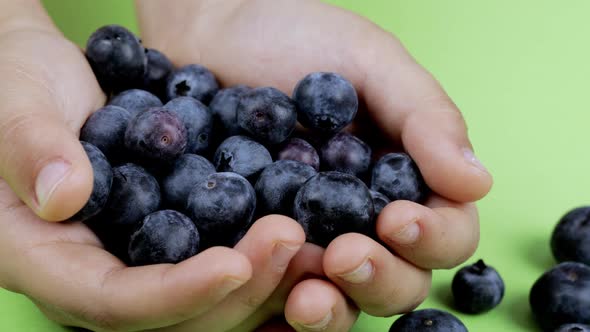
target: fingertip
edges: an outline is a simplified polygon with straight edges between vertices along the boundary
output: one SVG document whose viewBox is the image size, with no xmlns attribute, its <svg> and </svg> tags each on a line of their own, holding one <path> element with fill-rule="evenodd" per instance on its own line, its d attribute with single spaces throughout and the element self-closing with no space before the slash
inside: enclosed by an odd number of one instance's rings
<svg viewBox="0 0 590 332">
<path fill-rule="evenodd" d="M 284 243 L 294 247 L 300 247 L 305 243 L 306 237 L 305 233 L 301 225 L 291 218 L 281 215 L 267 215 L 256 221 L 248 232 L 246 237 L 251 236 L 256 237 L 262 240 L 268 240 L 272 237 L 273 243 Z"/>
</svg>

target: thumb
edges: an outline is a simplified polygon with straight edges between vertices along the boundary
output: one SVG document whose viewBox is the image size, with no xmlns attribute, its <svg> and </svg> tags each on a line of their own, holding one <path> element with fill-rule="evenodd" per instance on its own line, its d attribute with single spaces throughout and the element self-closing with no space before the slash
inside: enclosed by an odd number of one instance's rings
<svg viewBox="0 0 590 332">
<path fill-rule="evenodd" d="M 442 196 L 460 202 L 475 201 L 485 196 L 491 188 L 492 178 L 489 172 L 475 156 L 467 134 L 467 129 L 461 113 L 436 80 L 410 56 L 400 43 L 391 34 L 383 34 L 384 40 L 379 43 L 367 70 L 367 78 L 361 88 L 361 92 L 374 119 L 391 138 L 402 142 L 406 150 L 416 162 L 430 188 Z"/>
<path fill-rule="evenodd" d="M 88 199 L 92 190 L 93 173 L 90 163 L 77 137 L 58 113 L 47 110 L 47 105 L 35 104 L 24 107 L 0 102 L 0 176 L 7 181 L 14 192 L 41 218 L 50 221 L 60 221 L 69 218 L 81 209 Z M 26 93 L 26 91 L 18 91 L 18 93 Z"/>
</svg>

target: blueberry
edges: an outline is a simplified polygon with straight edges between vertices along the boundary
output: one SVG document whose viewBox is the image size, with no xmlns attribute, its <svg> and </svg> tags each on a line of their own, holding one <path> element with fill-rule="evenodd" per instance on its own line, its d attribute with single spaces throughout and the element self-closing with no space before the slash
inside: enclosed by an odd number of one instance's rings
<svg viewBox="0 0 590 332">
<path fill-rule="evenodd" d="M 109 251 L 124 261 L 128 261 L 127 251 L 130 235 L 139 225 L 146 216 L 158 210 L 160 203 L 160 190 L 157 180 L 142 167 L 132 164 L 126 164 L 113 168 L 113 180 L 108 201 L 102 211 L 95 217 L 85 222 L 97 235 Z"/>
<path fill-rule="evenodd" d="M 590 267 L 581 263 L 573 262 L 565 262 L 557 265 L 550 270 L 546 272 L 536 281 L 531 289 L 529 298 L 530 306 L 538 324 L 545 331 L 550 331 L 564 324 L 573 323 L 590 324 Z"/>
<path fill-rule="evenodd" d="M 309 179 L 300 189 L 295 197 L 294 212 L 295 219 L 303 226 L 309 241 L 324 247 L 328 245 L 333 239 L 342 234 L 352 232 L 357 232 L 369 235 L 374 213 L 374 207 L 369 190 L 363 182 L 350 174 L 335 172 L 322 172 Z"/>
<path fill-rule="evenodd" d="M 551 248 L 554 256 L 558 262 L 570 261 L 574 261 L 590 265 L 590 207 L 581 207 L 573 210 L 563 216 L 553 231 L 551 239 Z"/>
<path fill-rule="evenodd" d="M 386 205 L 390 203 L 390 201 L 388 197 L 380 193 L 370 189 L 370 193 L 373 201 L 374 207 L 374 211 L 375 219 L 376 219 Z"/>
<path fill-rule="evenodd" d="M 297 112 L 293 101 L 286 95 L 277 89 L 270 87 L 263 87 L 250 90 L 242 95 L 237 107 L 237 121 L 239 126 L 256 140 L 266 145 L 275 145 L 281 143 L 286 140 L 295 128 L 297 121 Z"/>
<path fill-rule="evenodd" d="M 167 96 L 169 100 L 179 97 L 184 96 L 192 97 L 200 101 L 205 104 L 209 103 L 217 92 L 219 87 L 215 77 L 207 68 L 197 64 L 192 64 L 180 68 L 174 71 L 169 75 L 167 85 Z"/>
<path fill-rule="evenodd" d="M 155 107 L 160 107 L 163 105 L 159 98 L 147 91 L 138 89 L 130 89 L 122 92 L 113 98 L 108 104 L 111 105 L 118 106 L 127 109 L 130 113 L 132 118 L 136 116 L 140 113 L 150 108 Z"/>
<path fill-rule="evenodd" d="M 456 308 L 461 311 L 466 313 L 477 314 L 490 310 L 498 305 L 501 301 L 503 297 L 505 288 L 502 278 L 494 268 L 485 264 L 483 260 L 479 259 L 475 264 L 461 268 L 455 275 L 452 284 L 452 291 L 454 298 Z"/>
<path fill-rule="evenodd" d="M 98 214 L 102 210 L 106 203 L 110 192 L 113 178 L 113 172 L 110 164 L 104 154 L 98 148 L 91 144 L 86 142 L 81 142 L 82 145 L 89 159 L 93 169 L 93 189 L 90 197 L 85 206 L 75 215 L 70 219 L 75 220 L 84 221 Z"/>
<path fill-rule="evenodd" d="M 206 241 L 207 245 L 227 245 L 229 239 L 233 239 L 238 233 L 251 224 L 256 205 L 256 194 L 248 180 L 238 174 L 229 172 L 210 174 L 206 179 L 195 185 L 189 195 L 187 206 L 187 213 L 192 218 L 200 232 L 202 240 Z"/>
<path fill-rule="evenodd" d="M 575 324 L 566 324 L 559 327 L 552 332 L 590 332 L 590 325 L 582 324 L 577 324 L 573 323 Z"/>
<path fill-rule="evenodd" d="M 364 176 L 368 172 L 371 161 L 371 148 L 361 140 L 351 134 L 345 133 L 338 133 L 329 140 L 320 150 L 322 166 L 325 170 L 330 170 L 337 171 L 354 175 L 358 177 Z"/>
<path fill-rule="evenodd" d="M 358 110 L 358 96 L 352 84 L 342 76 L 334 73 L 329 73 L 317 72 L 308 75 L 298 83 L 294 90 L 293 97 L 298 109 L 299 120 L 303 126 L 327 134 L 332 134 L 338 132 L 352 122 Z"/>
<path fill-rule="evenodd" d="M 289 138 L 283 145 L 280 149 L 277 155 L 277 159 L 282 160 L 292 160 L 302 162 L 307 164 L 313 167 L 317 171 L 319 171 L 320 165 L 320 159 L 318 154 L 313 146 L 306 141 L 302 139 L 298 138 Z"/>
<path fill-rule="evenodd" d="M 464 324 L 455 316 L 447 312 L 435 309 L 423 309 L 408 313 L 402 316 L 394 322 L 389 331 L 390 332 L 460 332 L 466 332 L 468 331 Z"/>
<path fill-rule="evenodd" d="M 300 188 L 306 181 L 317 173 L 311 166 L 300 162 L 289 160 L 282 160 L 273 163 L 265 168 L 260 175 L 255 185 L 259 210 L 263 215 L 274 214 L 280 214 L 288 216 L 292 216 L 295 196 Z"/>
<path fill-rule="evenodd" d="M 207 151 L 209 146 L 213 123 L 212 113 L 209 108 L 194 98 L 188 97 L 178 97 L 168 102 L 164 107 L 176 114 L 186 127 L 187 137 L 187 144 L 186 153 L 201 154 Z"/>
<path fill-rule="evenodd" d="M 129 111 L 120 107 L 109 105 L 98 110 L 89 117 L 84 125 L 81 129 L 80 136 L 80 140 L 90 143 L 99 148 L 112 163 L 116 163 L 122 159 L 125 153 L 124 144 L 124 138 L 131 116 Z"/>
<path fill-rule="evenodd" d="M 245 136 L 232 136 L 223 141 L 215 153 L 214 158 L 214 164 L 218 172 L 232 172 L 237 173 L 247 178 L 257 175 L 262 170 L 273 162 L 270 154 L 264 146 Z"/>
<path fill-rule="evenodd" d="M 131 264 L 136 266 L 153 264 L 170 263 L 175 264 L 187 259 L 197 254 L 199 247 L 199 232 L 190 218 L 174 210 L 161 210 L 153 213 L 145 217 L 141 225 L 131 236 L 128 250 Z"/>
<path fill-rule="evenodd" d="M 382 157 L 375 165 L 372 172 L 371 189 L 385 194 L 391 201 L 402 200 L 407 200 L 415 202 L 420 202 L 424 200 L 428 190 L 420 172 L 414 161 L 406 153 L 389 153 Z"/>
<path fill-rule="evenodd" d="M 86 46 L 86 56 L 91 67 L 100 85 L 107 93 L 112 91 L 116 92 L 140 86 L 147 68 L 147 59 L 144 49 L 139 40 L 133 33 L 123 27 L 116 25 L 109 25 L 100 28 L 91 35 Z"/>
<path fill-rule="evenodd" d="M 143 88 L 149 91 L 161 99 L 166 99 L 166 88 L 168 76 L 174 69 L 174 67 L 170 60 L 164 54 L 157 50 L 146 48 L 147 64 L 147 68 L 143 82 Z"/>
<path fill-rule="evenodd" d="M 215 134 L 223 139 L 232 136 L 240 134 L 240 128 L 237 122 L 237 107 L 241 96 L 245 93 L 251 90 L 251 88 L 244 85 L 238 85 L 232 87 L 220 90 L 214 97 L 209 106 L 214 118 L 214 121 L 216 130 Z"/>
<path fill-rule="evenodd" d="M 215 168 L 208 160 L 201 156 L 192 154 L 185 154 L 178 158 L 175 162 L 170 173 L 162 180 L 162 188 L 165 199 L 168 203 L 177 208 L 185 208 L 189 193 L 195 185 L 202 182 L 209 175 L 215 173 Z"/>
<path fill-rule="evenodd" d="M 143 161 L 150 162 L 170 162 L 174 160 L 185 152 L 187 141 L 187 133 L 184 125 L 176 114 L 164 108 L 150 108 L 132 119 L 125 134 L 125 146 L 136 157 Z"/>
</svg>

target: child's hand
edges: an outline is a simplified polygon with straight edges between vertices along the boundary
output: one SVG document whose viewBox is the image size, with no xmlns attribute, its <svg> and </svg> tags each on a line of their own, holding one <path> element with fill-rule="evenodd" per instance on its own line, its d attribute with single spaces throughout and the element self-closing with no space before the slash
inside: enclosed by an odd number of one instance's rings
<svg viewBox="0 0 590 332">
<path fill-rule="evenodd" d="M 372 315 L 387 316 L 409 310 L 421 303 L 428 293 L 431 281 L 431 269 L 450 268 L 466 260 L 476 249 L 479 237 L 478 215 L 473 201 L 480 199 L 491 189 L 492 177 L 474 156 L 461 113 L 432 76 L 414 61 L 397 39 L 361 17 L 314 0 L 230 0 L 221 2 L 213 0 L 181 0 L 171 5 L 155 1 L 137 1 L 143 40 L 149 46 L 161 49 L 178 64 L 200 63 L 211 69 L 225 86 L 240 83 L 255 86 L 275 86 L 290 94 L 297 81 L 311 71 L 336 71 L 353 81 L 366 106 L 364 123 L 355 126 L 360 132 L 371 120 L 373 128 L 368 141 L 385 143 L 391 148 L 402 145 L 416 161 L 434 194 L 424 205 L 403 201 L 395 202 L 386 207 L 378 221 L 378 234 L 389 249 L 363 235 L 349 234 L 336 239 L 327 249 L 323 257 L 323 267 L 333 284 L 312 280 L 298 285 L 287 301 L 286 317 L 299 331 L 307 331 L 300 324 L 317 322 L 328 316 L 328 331 L 342 331 L 342 321 L 350 322 L 350 317 L 339 316 L 333 309 L 343 305 L 344 298 L 334 290 L 341 289 L 361 309 Z"/>
</svg>

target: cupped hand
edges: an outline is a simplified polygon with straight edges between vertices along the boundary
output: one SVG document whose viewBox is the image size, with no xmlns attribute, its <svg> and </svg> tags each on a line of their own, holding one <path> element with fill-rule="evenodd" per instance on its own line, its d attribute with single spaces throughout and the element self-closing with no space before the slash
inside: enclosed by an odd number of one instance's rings
<svg viewBox="0 0 590 332">
<path fill-rule="evenodd" d="M 279 216 L 270 216 L 256 222 L 249 233 L 233 248 L 211 248 L 179 264 L 164 264 L 129 268 L 105 250 L 96 236 L 82 222 L 49 223 L 44 220 L 58 221 L 69 218 L 85 204 L 92 188 L 92 169 L 78 138 L 79 130 L 90 113 L 104 104 L 105 98 L 81 50 L 63 37 L 53 26 L 36 1 L 10 2 L 0 0 L 0 67 L 0 272 L 0 287 L 27 295 L 47 317 L 65 325 L 77 326 L 99 331 L 133 331 L 155 329 L 178 331 L 223 331 L 248 326 L 253 329 L 281 311 L 288 290 L 306 273 L 321 274 L 321 264 L 306 266 L 294 263 L 295 271 L 289 273 L 289 278 L 282 277 L 295 254 L 310 255 L 298 250 L 304 243 L 304 232 L 295 221 Z"/>
<path fill-rule="evenodd" d="M 289 296 L 285 310 L 286 319 L 299 331 L 317 330 L 340 331 L 344 321 L 351 324 L 350 316 L 335 315 L 335 308 L 347 305 L 341 291 L 362 310 L 372 315 L 387 316 L 410 310 L 423 301 L 430 289 L 432 269 L 454 267 L 469 258 L 476 248 L 479 238 L 478 214 L 473 202 L 485 196 L 492 186 L 492 178 L 474 154 L 461 113 L 436 80 L 412 58 L 396 38 L 365 19 L 347 11 L 313 0 L 258 0 L 198 1 L 182 0 L 171 6 L 154 1 L 137 1 L 143 40 L 147 45 L 165 51 L 177 65 L 200 63 L 211 69 L 224 85 L 245 84 L 253 86 L 275 86 L 290 95 L 298 80 L 314 70 L 338 72 L 351 80 L 359 93 L 363 107 L 352 127 L 363 138 L 374 144 L 385 145 L 389 150 L 402 148 L 414 158 L 433 193 L 423 205 L 401 200 L 390 203 L 378 218 L 377 233 L 386 247 L 365 236 L 347 233 L 333 241 L 322 256 L 323 268 L 331 283 L 315 279 L 299 283 Z M 355 315 L 354 310 L 344 311 L 338 312 Z"/>
</svg>

